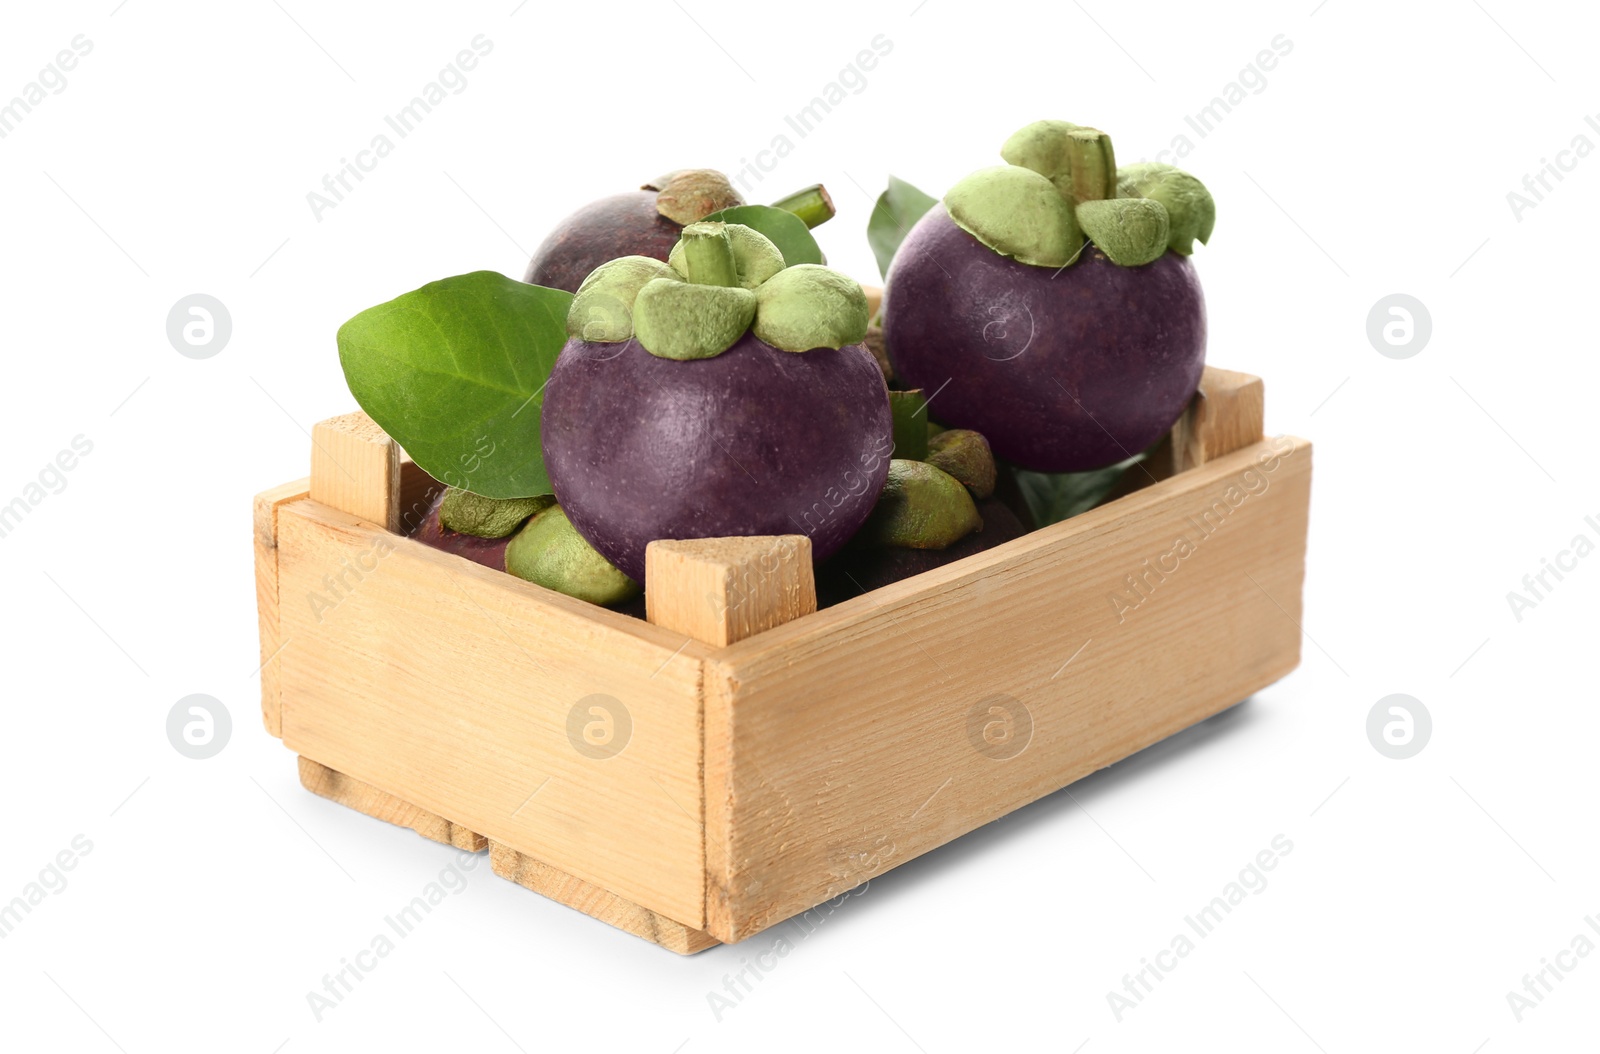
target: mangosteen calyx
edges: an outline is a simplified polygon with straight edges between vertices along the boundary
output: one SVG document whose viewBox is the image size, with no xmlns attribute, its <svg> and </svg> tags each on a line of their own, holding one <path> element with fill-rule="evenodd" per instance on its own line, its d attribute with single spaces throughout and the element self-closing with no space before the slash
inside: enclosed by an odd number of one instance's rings
<svg viewBox="0 0 1600 1054">
<path fill-rule="evenodd" d="M 642 185 L 640 190 L 656 192 L 656 208 L 659 214 L 681 226 L 702 220 L 715 213 L 746 204 L 725 174 L 713 169 L 684 169 L 670 172 Z M 837 210 L 831 196 L 822 184 L 814 184 L 789 194 L 771 203 L 771 207 L 790 212 L 802 220 L 808 228 L 815 228 L 835 217 Z"/>
<path fill-rule="evenodd" d="M 776 348 L 797 353 L 819 348 L 838 349 L 864 340 L 869 315 L 865 293 L 852 278 L 820 265 L 804 264 L 786 267 L 778 246 L 754 229 L 740 224 L 702 221 L 688 224 L 665 263 L 644 257 L 626 256 L 597 267 L 581 284 L 567 317 L 568 334 L 578 340 L 607 343 L 636 340 L 654 356 L 678 360 L 706 359 L 722 354 L 748 332 Z"/>
<path fill-rule="evenodd" d="M 944 197 L 945 206 L 954 223 L 993 251 L 1028 265 L 1060 269 L 1076 261 L 1091 242 L 1113 263 L 1128 267 L 1143 266 L 1170 251 L 1189 256 L 1195 240 L 1207 242 L 1215 223 L 1215 203 L 1202 183 L 1190 174 L 1164 163 L 1141 163 L 1117 169 L 1111 138 L 1104 132 L 1063 121 L 1033 122 L 1011 136 L 1000 150 L 1005 164 L 978 170 L 958 182 Z"/>
<path fill-rule="evenodd" d="M 671 172 L 649 183 L 642 185 L 641 190 L 656 191 L 656 207 L 659 214 L 682 226 L 696 222 L 715 212 L 746 203 L 725 174 L 713 169 L 684 169 Z"/>
</svg>

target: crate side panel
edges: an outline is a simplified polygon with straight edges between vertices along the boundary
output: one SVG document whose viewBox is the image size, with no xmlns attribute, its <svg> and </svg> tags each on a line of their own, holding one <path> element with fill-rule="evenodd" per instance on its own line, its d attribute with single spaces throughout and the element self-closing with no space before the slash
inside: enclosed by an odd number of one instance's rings
<svg viewBox="0 0 1600 1054">
<path fill-rule="evenodd" d="M 277 512 L 282 505 L 308 497 L 310 480 L 306 478 L 279 486 L 255 496 L 253 504 L 253 542 L 260 663 L 258 669 L 261 691 L 261 710 L 264 728 L 273 736 L 281 738 L 281 690 L 277 657 L 282 641 L 279 619 L 279 587 L 277 561 Z"/>
<path fill-rule="evenodd" d="M 1297 666 L 1312 449 L 1302 441 L 1280 439 L 1257 444 L 1080 517 L 732 647 L 707 664 L 707 928 L 720 939 L 737 941 L 1223 710 Z"/>
<path fill-rule="evenodd" d="M 311 759 L 689 926 L 702 925 L 704 896 L 699 682 L 703 648 L 654 627 L 618 628 L 611 613 L 590 614 L 586 605 L 385 531 L 313 501 L 280 510 L 278 561 L 284 642 L 281 663 L 284 744 Z"/>
</svg>

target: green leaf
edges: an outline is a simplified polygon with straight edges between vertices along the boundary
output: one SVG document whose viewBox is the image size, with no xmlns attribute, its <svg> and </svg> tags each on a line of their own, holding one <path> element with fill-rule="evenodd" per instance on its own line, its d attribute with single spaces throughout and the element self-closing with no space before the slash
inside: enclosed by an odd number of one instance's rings
<svg viewBox="0 0 1600 1054">
<path fill-rule="evenodd" d="M 889 390 L 889 397 L 893 430 L 893 453 L 895 457 L 906 460 L 927 461 L 929 447 L 929 425 L 926 407 L 925 389 Z"/>
<path fill-rule="evenodd" d="M 1145 459 L 1146 453 L 1140 453 L 1122 462 L 1100 469 L 1075 473 L 1043 473 L 1019 469 L 1015 471 L 1016 482 L 1037 526 L 1042 527 L 1070 518 L 1095 507 L 1102 502 L 1118 483 L 1126 471 Z"/>
<path fill-rule="evenodd" d="M 765 205 L 744 205 L 725 209 L 707 216 L 705 220 L 744 225 L 753 229 L 774 243 L 782 253 L 787 267 L 805 263 L 823 264 L 825 260 L 818 244 L 803 220 L 791 212 Z"/>
<path fill-rule="evenodd" d="M 887 190 L 879 197 L 869 221 L 867 235 L 882 275 L 886 276 L 891 260 L 910 229 L 937 201 L 914 186 L 890 175 Z"/>
<path fill-rule="evenodd" d="M 349 387 L 361 407 L 429 474 L 444 483 L 490 498 L 505 499 L 549 494 L 551 487 L 542 459 L 540 420 L 543 387 L 567 337 L 564 320 L 573 297 L 568 292 L 521 283 L 491 271 L 479 271 L 434 282 L 356 315 L 340 328 L 337 339 L 341 364 Z"/>
</svg>

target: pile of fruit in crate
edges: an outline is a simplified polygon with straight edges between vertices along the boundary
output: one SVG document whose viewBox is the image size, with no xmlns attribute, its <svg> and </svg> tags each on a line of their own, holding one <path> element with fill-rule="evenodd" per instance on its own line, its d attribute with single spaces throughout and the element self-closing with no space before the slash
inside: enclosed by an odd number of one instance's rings
<svg viewBox="0 0 1600 1054">
<path fill-rule="evenodd" d="M 1093 506 L 1169 430 L 1196 390 L 1204 363 L 1206 311 L 1189 253 L 1212 232 L 1215 205 L 1198 179 L 1165 163 L 1116 167 L 1109 135 L 1064 121 L 1036 121 L 1004 142 L 1001 165 L 976 170 L 936 200 L 892 177 L 867 226 L 886 286 L 876 317 L 859 283 L 827 265 L 810 229 L 835 215 L 827 191 L 813 186 L 772 205 L 747 205 L 722 174 L 686 169 L 584 207 L 561 224 L 537 250 L 521 283 L 488 270 L 444 279 L 358 314 L 339 330 L 339 358 L 356 401 L 445 489 L 408 530 L 420 541 L 586 601 L 639 613 L 647 544 L 655 539 L 797 534 L 810 537 L 821 604 L 834 603 L 1010 540 Z"/>
</svg>

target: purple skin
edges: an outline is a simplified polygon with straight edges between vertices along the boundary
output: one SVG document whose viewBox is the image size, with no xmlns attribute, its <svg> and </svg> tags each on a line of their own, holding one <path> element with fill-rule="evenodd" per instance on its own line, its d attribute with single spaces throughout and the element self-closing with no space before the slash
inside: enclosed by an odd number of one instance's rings
<svg viewBox="0 0 1600 1054">
<path fill-rule="evenodd" d="M 604 556 L 636 581 L 644 581 L 645 547 L 651 540 L 806 533 L 819 560 L 838 550 L 865 522 L 886 479 L 892 442 L 890 410 L 881 372 L 863 344 L 795 353 L 778 350 L 747 333 L 728 350 L 708 360 L 676 361 L 654 356 L 637 343 L 567 342 L 558 359 L 543 395 L 542 435 L 545 463 L 555 493 L 575 528 Z"/>
<path fill-rule="evenodd" d="M 657 191 L 639 190 L 603 198 L 588 204 L 561 222 L 537 249 L 528 266 L 523 282 L 575 292 L 589 273 L 602 264 L 622 256 L 641 255 L 665 261 L 682 233 L 682 226 L 657 212 Z"/>
<path fill-rule="evenodd" d="M 487 539 L 443 528 L 438 517 L 445 492 L 442 487 L 422 521 L 409 536 L 428 546 L 459 555 L 490 568 L 505 571 L 505 553 L 512 536 L 498 539 Z"/>
<path fill-rule="evenodd" d="M 941 550 L 883 547 L 848 547 L 832 560 L 816 568 L 816 584 L 819 608 L 826 607 L 994 547 L 1029 533 L 1022 522 L 1008 506 L 995 496 L 976 502 L 984 527 Z"/>
<path fill-rule="evenodd" d="M 1111 263 L 1092 246 L 1064 270 L 1022 264 L 1000 255 L 955 225 L 940 204 L 928 212 L 907 235 L 886 277 L 884 332 L 898 384 L 939 392 L 933 412 L 942 425 L 981 431 L 997 457 L 1033 471 L 1079 472 L 1115 463 L 1148 447 L 1173 426 L 1197 388 L 1204 365 L 1206 330 L 1204 302 L 1197 278 L 1187 258 L 1172 252 L 1145 266 L 1127 268 Z"/>
</svg>

